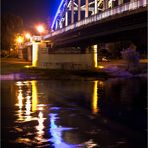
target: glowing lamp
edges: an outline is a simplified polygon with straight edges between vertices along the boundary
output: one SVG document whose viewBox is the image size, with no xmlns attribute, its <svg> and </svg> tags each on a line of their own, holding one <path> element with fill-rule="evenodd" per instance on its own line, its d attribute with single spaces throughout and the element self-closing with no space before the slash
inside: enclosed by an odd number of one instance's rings
<svg viewBox="0 0 148 148">
<path fill-rule="evenodd" d="M 39 33 L 43 33 L 45 30 L 43 26 L 42 25 L 38 25 L 40 26 L 37 26 L 37 30 Z"/>
<path fill-rule="evenodd" d="M 25 36 L 28 40 L 29 39 L 31 38 L 31 35 L 28 33 L 26 33 Z"/>
<path fill-rule="evenodd" d="M 21 44 L 21 42 L 22 44 L 24 40 L 22 36 L 18 36 L 20 37 L 17 37 L 16 41 Z"/>
</svg>

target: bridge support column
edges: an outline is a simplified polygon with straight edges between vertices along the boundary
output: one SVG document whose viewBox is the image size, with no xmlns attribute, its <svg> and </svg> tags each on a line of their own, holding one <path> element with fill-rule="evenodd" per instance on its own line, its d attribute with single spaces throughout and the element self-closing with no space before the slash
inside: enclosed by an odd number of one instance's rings
<svg viewBox="0 0 148 148">
<path fill-rule="evenodd" d="M 23 59 L 23 52 L 21 48 L 19 48 L 18 51 L 18 57 L 19 59 Z"/>
<path fill-rule="evenodd" d="M 74 0 L 71 0 L 71 23 L 74 23 Z"/>
<path fill-rule="evenodd" d="M 103 0 L 103 10 L 106 10 L 108 7 L 108 0 Z"/>
<path fill-rule="evenodd" d="M 63 26 L 63 22 L 61 21 L 59 21 L 59 28 L 62 28 Z"/>
<path fill-rule="evenodd" d="M 65 16 L 65 26 L 68 26 L 68 11 L 66 11 Z"/>
<path fill-rule="evenodd" d="M 93 45 L 93 55 L 94 63 L 93 63 L 95 68 L 98 66 L 97 61 L 97 45 Z"/>
<path fill-rule="evenodd" d="M 81 19 L 81 0 L 78 0 L 78 21 L 82 20 Z"/>
<path fill-rule="evenodd" d="M 56 25 L 55 28 L 57 31 L 58 27 L 58 21 L 56 21 Z"/>
<path fill-rule="evenodd" d="M 27 56 L 28 54 L 27 59 L 28 61 L 32 61 L 32 51 L 31 53 L 32 50 L 30 46 L 28 47 L 27 48 Z"/>
<path fill-rule="evenodd" d="M 37 67 L 38 57 L 39 47 L 39 43 L 35 42 L 33 42 L 32 47 L 32 65 L 33 67 Z"/>
<path fill-rule="evenodd" d="M 118 5 L 119 5 L 123 4 L 123 0 L 118 0 Z"/>
<path fill-rule="evenodd" d="M 95 0 L 95 14 L 99 13 L 98 12 L 98 0 Z"/>
<path fill-rule="evenodd" d="M 85 18 L 88 17 L 88 14 L 89 10 L 88 12 L 89 7 L 88 4 L 89 4 L 88 0 L 86 0 L 85 3 L 85 8 L 86 6 L 85 11 Z"/>
</svg>

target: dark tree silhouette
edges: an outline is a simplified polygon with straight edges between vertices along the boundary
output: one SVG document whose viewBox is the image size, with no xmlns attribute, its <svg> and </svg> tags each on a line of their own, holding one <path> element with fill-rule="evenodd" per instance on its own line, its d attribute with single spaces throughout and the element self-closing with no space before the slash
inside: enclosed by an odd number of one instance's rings
<svg viewBox="0 0 148 148">
<path fill-rule="evenodd" d="M 17 34 L 22 32 L 23 30 L 23 19 L 21 17 L 11 14 L 6 14 L 2 16 L 1 21 L 1 49 L 4 50 L 8 50 L 9 52 L 10 48 L 13 48 L 15 44 L 15 39 Z"/>
</svg>

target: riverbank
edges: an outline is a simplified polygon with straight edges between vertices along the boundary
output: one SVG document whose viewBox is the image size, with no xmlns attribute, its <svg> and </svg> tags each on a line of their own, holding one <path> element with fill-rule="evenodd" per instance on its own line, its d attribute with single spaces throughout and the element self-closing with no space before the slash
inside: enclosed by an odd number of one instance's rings
<svg viewBox="0 0 148 148">
<path fill-rule="evenodd" d="M 20 80 L 24 80 L 29 79 L 27 80 L 38 79 L 52 79 L 59 80 L 57 79 L 72 80 L 91 80 L 102 79 L 106 79 L 110 77 L 133 77 L 133 75 L 133 74 L 129 73 L 126 69 L 125 62 L 121 60 L 114 60 L 110 62 L 99 62 L 99 67 L 96 69 L 91 71 L 85 70 L 78 70 L 74 71 L 68 70 L 56 70 L 42 69 L 31 67 L 31 62 L 26 61 L 19 59 L 6 58 L 2 58 L 1 61 L 1 79 L 4 80 L 10 79 L 15 80 L 13 79 Z M 142 70 L 140 71 L 143 71 L 139 74 L 134 75 L 135 76 L 142 76 L 146 77 L 147 75 L 147 60 L 141 60 L 141 62 L 140 66 Z"/>
<path fill-rule="evenodd" d="M 94 71 L 80 70 L 75 71 L 67 70 L 56 70 L 42 69 L 31 67 L 31 62 L 23 61 L 25 60 L 6 58 L 2 58 L 1 61 L 1 78 L 2 80 L 13 79 L 21 79 L 19 80 L 26 79 L 30 79 L 28 80 L 37 79 L 64 79 L 64 80 L 87 79 L 91 80 L 101 78 L 101 79 L 105 79 L 108 77 L 107 73 L 101 70 L 92 70 Z"/>
</svg>

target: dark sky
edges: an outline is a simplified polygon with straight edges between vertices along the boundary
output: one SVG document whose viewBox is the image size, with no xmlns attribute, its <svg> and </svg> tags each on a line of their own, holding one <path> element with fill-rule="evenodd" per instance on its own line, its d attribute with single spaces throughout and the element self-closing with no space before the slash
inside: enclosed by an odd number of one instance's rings
<svg viewBox="0 0 148 148">
<path fill-rule="evenodd" d="M 1 0 L 2 7 L 2 14 L 4 14 L 8 12 L 10 12 L 17 15 L 22 17 L 24 21 L 24 23 L 26 27 L 30 27 L 37 23 L 43 22 L 44 23 L 46 22 L 47 24 L 47 21 L 49 18 L 51 23 L 56 12 L 58 6 L 61 0 Z"/>
</svg>

